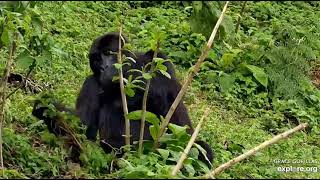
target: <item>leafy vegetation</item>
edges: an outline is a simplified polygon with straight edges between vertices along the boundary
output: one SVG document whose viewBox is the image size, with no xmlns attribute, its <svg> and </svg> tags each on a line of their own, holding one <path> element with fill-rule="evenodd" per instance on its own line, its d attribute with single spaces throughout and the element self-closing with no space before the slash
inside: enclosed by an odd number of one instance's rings
<svg viewBox="0 0 320 180">
<path fill-rule="evenodd" d="M 84 128 L 77 119 L 66 114 L 61 114 L 76 132 L 77 138 L 81 140 L 84 149 L 79 158 L 79 162 L 71 162 L 69 149 L 65 147 L 65 139 L 57 137 L 50 133 L 44 123 L 31 115 L 34 100 L 49 94 L 54 99 L 72 107 L 85 77 L 90 74 L 87 52 L 94 38 L 106 32 L 118 31 L 120 16 L 122 19 L 124 32 L 130 40 L 129 49 L 145 51 L 155 46 L 156 35 L 161 31 L 163 37 L 160 48 L 174 62 L 178 79 L 184 81 L 189 68 L 194 65 L 221 11 L 222 2 L 146 2 L 140 1 L 116 2 L 11 2 L 0 2 L 0 72 L 3 72 L 10 53 L 11 43 L 16 42 L 12 71 L 36 82 L 43 91 L 37 94 L 9 84 L 9 93 L 18 90 L 7 99 L 5 108 L 6 116 L 3 126 L 3 153 L 5 169 L 1 173 L 4 178 L 43 178 L 47 177 L 68 178 L 171 178 L 172 168 L 178 160 L 190 137 L 184 128 L 170 124 L 168 128 L 173 132 L 165 135 L 160 141 L 167 146 L 153 151 L 151 142 L 144 142 L 144 154 L 138 157 L 135 152 L 118 159 L 114 154 L 105 154 L 99 144 L 86 141 L 84 134 Z M 320 91 L 314 83 L 319 68 L 320 34 L 320 3 L 315 1 L 298 1 L 282 2 L 247 2 L 241 17 L 239 32 L 235 33 L 235 28 L 243 2 L 230 2 L 225 19 L 219 31 L 218 37 L 184 99 L 195 127 L 202 114 L 201 107 L 208 106 L 214 107 L 200 133 L 200 138 L 207 141 L 215 151 L 214 168 L 270 138 L 303 122 L 309 123 L 310 127 L 286 141 L 281 142 L 266 149 L 220 174 L 217 178 L 320 178 L 319 172 L 279 172 L 278 167 L 320 167 L 320 128 Z M 208 172 L 209 168 L 197 159 L 202 150 L 194 146 L 178 175 L 181 178 L 193 178 Z M 155 134 L 161 120 L 147 113 L 146 121 L 152 123 Z M 140 111 L 128 114 L 130 120 L 140 119 Z M 314 163 L 292 163 L 293 160 L 311 161 Z M 144 73 L 142 78 L 151 79 L 151 74 Z M 162 74 L 166 74 L 160 62 L 159 68 Z M 277 160 L 291 160 L 287 163 L 277 163 Z M 136 87 L 133 82 L 127 89 Z M 132 91 L 128 90 L 129 95 L 134 95 Z"/>
</svg>

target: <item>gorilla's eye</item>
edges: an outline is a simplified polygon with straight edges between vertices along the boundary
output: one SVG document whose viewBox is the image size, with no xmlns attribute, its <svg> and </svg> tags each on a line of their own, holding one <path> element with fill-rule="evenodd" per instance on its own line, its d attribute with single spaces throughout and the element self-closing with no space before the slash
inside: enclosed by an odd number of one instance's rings
<svg viewBox="0 0 320 180">
<path fill-rule="evenodd" d="M 106 50 L 102 52 L 104 53 L 102 54 L 107 55 L 116 55 L 117 53 L 117 52 L 109 50 Z"/>
<path fill-rule="evenodd" d="M 110 52 L 112 51 L 106 50 L 102 52 L 104 53 L 102 54 L 106 55 L 110 55 Z"/>
</svg>

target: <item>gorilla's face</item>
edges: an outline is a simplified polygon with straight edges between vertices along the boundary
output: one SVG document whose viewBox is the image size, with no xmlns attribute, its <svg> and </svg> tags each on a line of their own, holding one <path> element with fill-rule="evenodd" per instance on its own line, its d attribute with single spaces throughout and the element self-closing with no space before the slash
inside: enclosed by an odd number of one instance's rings
<svg viewBox="0 0 320 180">
<path fill-rule="evenodd" d="M 113 87 L 114 83 L 112 81 L 113 77 L 117 75 L 118 70 L 115 68 L 114 64 L 117 63 L 117 54 L 119 50 L 119 41 L 120 37 L 119 33 L 114 32 L 116 33 L 109 33 L 95 39 L 92 45 L 89 53 L 90 65 L 91 68 L 95 76 L 103 87 L 108 89 Z M 122 48 L 124 44 L 127 41 L 125 37 L 122 38 L 124 38 L 121 44 Z"/>
<path fill-rule="evenodd" d="M 113 77 L 117 75 L 117 70 L 114 65 L 116 62 L 117 64 L 117 52 L 106 50 L 101 53 L 101 59 L 99 62 L 99 67 L 100 75 L 99 80 L 103 87 L 108 87 L 112 82 Z"/>
</svg>

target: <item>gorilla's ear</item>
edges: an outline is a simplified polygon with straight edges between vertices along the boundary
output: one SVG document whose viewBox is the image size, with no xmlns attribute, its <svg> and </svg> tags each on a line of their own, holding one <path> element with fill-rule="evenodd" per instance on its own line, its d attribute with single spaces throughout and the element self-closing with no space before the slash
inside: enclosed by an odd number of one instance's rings
<svg viewBox="0 0 320 180">
<path fill-rule="evenodd" d="M 145 58 L 149 59 L 153 59 L 154 54 L 154 50 L 150 50 L 148 51 L 144 54 Z M 167 59 L 167 58 L 162 52 L 158 51 L 157 56 L 158 57 L 163 59 Z"/>
</svg>

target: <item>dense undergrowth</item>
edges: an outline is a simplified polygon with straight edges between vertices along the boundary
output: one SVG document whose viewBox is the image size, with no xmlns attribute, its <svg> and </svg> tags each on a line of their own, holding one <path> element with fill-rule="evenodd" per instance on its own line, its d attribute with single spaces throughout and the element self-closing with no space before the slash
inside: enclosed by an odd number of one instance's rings
<svg viewBox="0 0 320 180">
<path fill-rule="evenodd" d="M 318 2 L 248 2 L 240 22 L 239 32 L 234 32 L 242 4 L 238 2 L 231 2 L 223 25 L 217 40 L 188 91 L 184 99 L 195 127 L 202 114 L 202 107 L 210 105 L 214 107 L 200 133 L 200 138 L 209 142 L 215 152 L 214 168 L 223 163 L 270 138 L 303 122 L 308 122 L 311 127 L 287 140 L 271 146 L 220 174 L 217 178 L 320 178 L 320 92 L 314 84 L 319 65 L 320 39 L 320 11 Z M 30 17 L 24 19 L 24 22 L 39 18 L 44 25 L 25 26 L 26 32 L 17 49 L 15 73 L 26 74 L 29 67 L 17 60 L 31 61 L 27 58 L 21 58 L 27 43 L 35 43 L 35 47 L 45 47 L 39 51 L 30 52 L 29 57 L 36 57 L 38 63 L 30 77 L 38 83 L 46 87 L 43 91 L 50 92 L 56 99 L 73 108 L 78 93 L 85 78 L 90 72 L 87 54 L 93 39 L 107 32 L 118 30 L 117 19 L 125 11 L 127 16 L 123 24 L 124 32 L 130 40 L 130 47 L 135 50 L 148 50 L 153 42 L 149 34 L 158 26 L 165 32 L 166 38 L 160 48 L 174 62 L 179 80 L 183 82 L 189 68 L 195 63 L 201 52 L 201 48 L 205 43 L 209 29 L 196 29 L 204 22 L 191 15 L 190 4 L 186 2 L 118 2 L 39 2 L 29 11 Z M 49 133 L 45 125 L 31 115 L 34 99 L 40 96 L 20 89 L 7 100 L 6 109 L 6 117 L 3 130 L 3 144 L 5 168 L 4 178 L 20 177 L 25 178 L 55 177 L 114 178 L 165 178 L 170 177 L 171 167 L 165 160 L 159 161 L 159 154 L 150 154 L 139 158 L 132 156 L 118 160 L 107 154 L 96 144 L 88 142 L 84 143 L 86 151 L 81 154 L 79 164 L 68 161 L 69 150 L 64 147 L 64 140 Z M 305 172 L 279 172 L 278 167 L 318 167 L 317 171 Z M 69 117 L 68 121 L 77 132 L 77 136 L 84 141 L 83 128 L 75 117 Z M 0 52 L 0 68 L 2 73 L 9 52 L 3 43 Z M 186 172 L 183 177 L 194 177 L 196 173 L 192 166 L 186 165 Z M 6 42 L 9 36 L 2 26 L 0 30 L 2 42 Z M 215 3 L 214 13 L 219 14 L 219 3 Z M 289 164 L 277 163 L 277 160 L 290 160 Z M 5 17 L 1 16 L 0 25 L 5 24 Z M 160 152 L 163 158 L 167 152 Z M 300 163 L 308 161 L 314 163 Z"/>
</svg>

